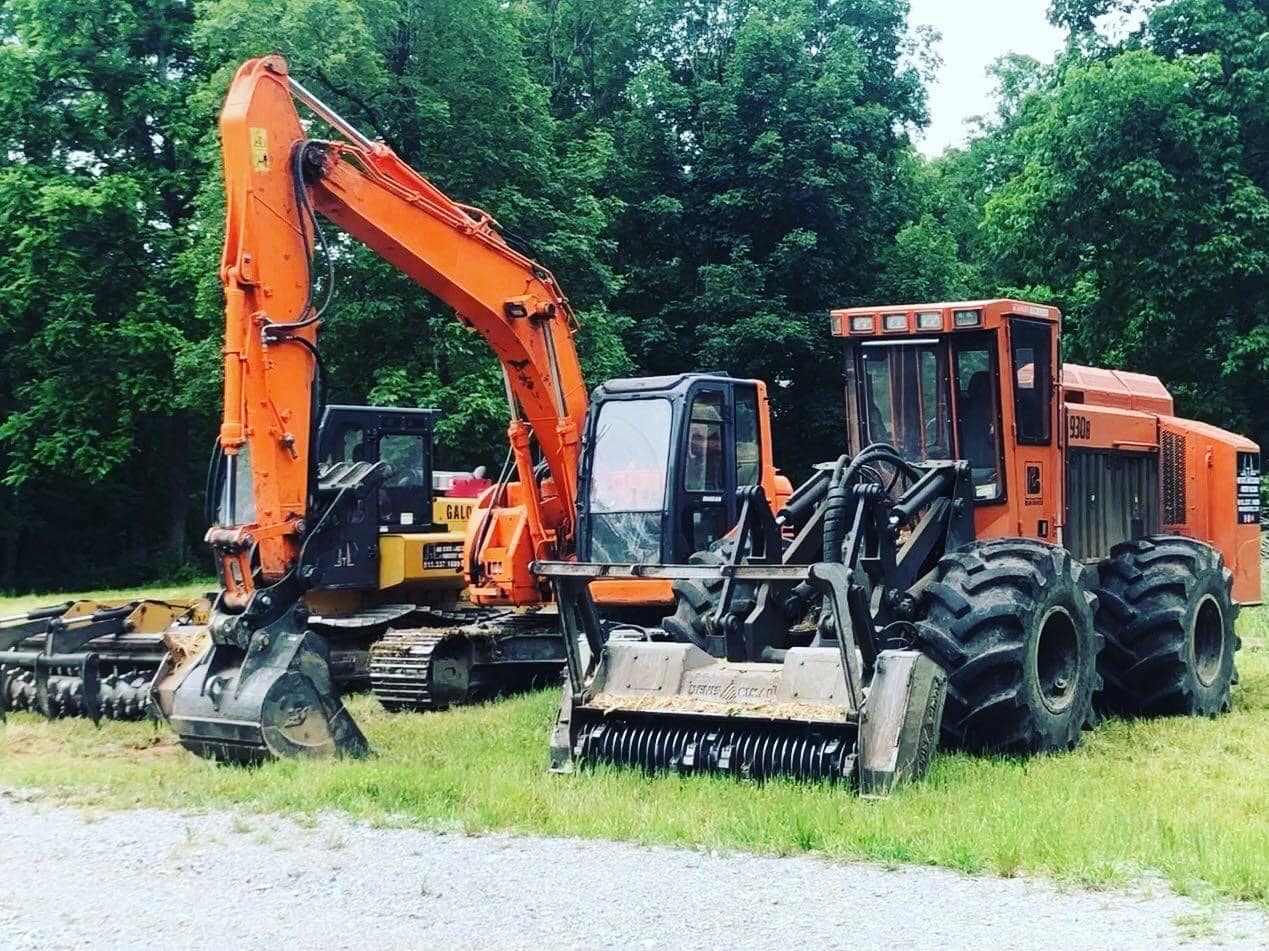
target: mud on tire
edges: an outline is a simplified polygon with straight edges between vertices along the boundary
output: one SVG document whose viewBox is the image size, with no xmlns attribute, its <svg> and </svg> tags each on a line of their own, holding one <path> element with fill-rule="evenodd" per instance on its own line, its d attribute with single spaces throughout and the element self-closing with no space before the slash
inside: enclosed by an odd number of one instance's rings
<svg viewBox="0 0 1269 951">
<path fill-rule="evenodd" d="M 1102 643 L 1094 625 L 1095 600 L 1085 568 L 1065 550 L 1036 540 L 1014 538 L 975 542 L 945 556 L 939 563 L 937 579 L 927 590 L 925 618 L 917 625 L 923 648 L 946 669 L 949 678 L 942 739 L 951 746 L 978 752 L 1034 753 L 1073 749 L 1094 719 L 1093 697 L 1100 684 L 1095 664 Z"/>
<path fill-rule="evenodd" d="M 1237 609 L 1232 600 L 1232 574 L 1224 565 L 1221 554 L 1205 543 L 1178 536 L 1159 536 L 1119 543 L 1099 565 L 1097 626 L 1107 642 L 1099 663 L 1105 686 L 1097 702 L 1108 711 L 1129 715 L 1216 715 L 1230 708 L 1230 684 L 1234 678 L 1234 655 L 1241 644 L 1233 629 Z"/>
</svg>

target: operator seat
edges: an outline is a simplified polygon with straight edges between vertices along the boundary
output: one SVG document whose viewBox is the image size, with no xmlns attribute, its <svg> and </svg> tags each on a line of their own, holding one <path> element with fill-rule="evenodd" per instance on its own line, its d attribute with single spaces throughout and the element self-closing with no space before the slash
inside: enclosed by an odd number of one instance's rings
<svg viewBox="0 0 1269 951">
<path fill-rule="evenodd" d="M 988 371 L 977 371 L 970 376 L 967 386 L 958 394 L 958 431 L 961 442 L 961 453 L 974 470 L 975 484 L 980 485 L 993 479 L 998 461 L 997 456 L 991 377 Z"/>
</svg>

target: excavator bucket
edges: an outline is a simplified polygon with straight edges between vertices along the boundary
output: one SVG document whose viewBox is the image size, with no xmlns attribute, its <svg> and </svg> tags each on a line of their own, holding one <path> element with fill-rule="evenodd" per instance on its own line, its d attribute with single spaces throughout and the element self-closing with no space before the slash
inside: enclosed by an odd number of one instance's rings
<svg viewBox="0 0 1269 951">
<path fill-rule="evenodd" d="M 154 704 L 176 731 L 181 744 L 197 754 L 226 762 L 250 764 L 283 757 L 364 756 L 370 751 L 367 741 L 342 703 L 331 676 L 327 645 L 323 638 L 305 629 L 303 608 L 294 605 L 273 622 L 254 629 L 244 647 L 233 639 L 240 632 L 232 618 L 213 618 L 210 628 L 171 635 L 169 660 L 155 679 Z"/>
</svg>

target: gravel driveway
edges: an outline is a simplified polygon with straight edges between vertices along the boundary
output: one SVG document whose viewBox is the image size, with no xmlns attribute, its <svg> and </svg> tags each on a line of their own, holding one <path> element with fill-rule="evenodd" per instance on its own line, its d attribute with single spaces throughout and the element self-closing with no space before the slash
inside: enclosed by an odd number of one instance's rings
<svg viewBox="0 0 1269 951">
<path fill-rule="evenodd" d="M 191 815 L 153 810 L 91 814 L 41 805 L 24 792 L 0 792 L 0 942 L 9 949 L 70 947 L 295 948 L 696 948 L 893 947 L 1090 948 L 1263 948 L 1269 945 L 1269 916 L 1252 907 L 1207 906 L 1168 894 L 1163 886 L 1133 894 L 1063 890 L 1042 881 L 971 877 L 939 869 L 830 863 L 813 858 L 762 858 L 573 840 L 452 834 L 371 827 L 333 816 L 305 824 L 278 817 L 216 813 Z"/>
</svg>

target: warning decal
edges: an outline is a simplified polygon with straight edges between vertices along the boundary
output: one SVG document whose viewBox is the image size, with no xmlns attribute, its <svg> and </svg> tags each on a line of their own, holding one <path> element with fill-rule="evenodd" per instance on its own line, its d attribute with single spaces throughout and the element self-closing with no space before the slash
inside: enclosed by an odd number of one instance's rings
<svg viewBox="0 0 1269 951">
<path fill-rule="evenodd" d="M 255 172 L 269 172 L 268 136 L 267 129 L 262 127 L 251 127 L 250 132 L 250 137 L 252 156 L 252 167 Z"/>
<path fill-rule="evenodd" d="M 1236 517 L 1238 524 L 1256 524 L 1260 521 L 1261 507 L 1259 454 L 1250 452 L 1239 452 L 1237 456 Z"/>
</svg>

